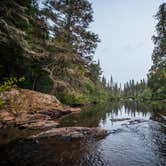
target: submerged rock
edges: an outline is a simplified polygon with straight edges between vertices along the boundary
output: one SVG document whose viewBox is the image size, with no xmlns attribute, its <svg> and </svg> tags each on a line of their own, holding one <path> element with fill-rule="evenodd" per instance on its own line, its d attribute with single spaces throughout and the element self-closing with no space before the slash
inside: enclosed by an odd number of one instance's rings
<svg viewBox="0 0 166 166">
<path fill-rule="evenodd" d="M 112 119 L 114 118 L 110 119 L 112 122 L 124 121 L 132 119 L 130 118 L 118 118 Z"/>
<path fill-rule="evenodd" d="M 25 128 L 33 130 L 42 129 L 50 129 L 59 127 L 59 123 L 55 121 L 45 120 L 42 121 L 40 120 L 36 121 L 35 121 L 28 124 L 28 123 L 23 124 L 18 126 L 20 128 L 24 129 Z"/>
<path fill-rule="evenodd" d="M 133 119 L 135 120 L 130 120 L 129 123 L 131 125 L 142 123 L 147 122 L 147 120 L 141 119 Z"/>
<path fill-rule="evenodd" d="M 71 141 L 83 139 L 90 138 L 101 138 L 107 135 L 108 134 L 106 130 L 105 129 L 97 128 L 78 127 L 65 127 L 63 128 L 58 128 L 45 131 L 40 133 L 36 135 L 31 136 L 27 139 L 30 140 L 43 140 L 52 139 L 56 141 Z"/>
</svg>

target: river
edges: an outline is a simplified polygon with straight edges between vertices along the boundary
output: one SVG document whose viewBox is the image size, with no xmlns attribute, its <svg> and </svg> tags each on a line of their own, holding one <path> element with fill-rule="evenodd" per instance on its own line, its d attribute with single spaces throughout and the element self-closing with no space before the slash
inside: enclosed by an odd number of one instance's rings
<svg viewBox="0 0 166 166">
<path fill-rule="evenodd" d="M 15 129 L 5 129 L 1 131 L 0 140 L 0 166 L 8 165 L 11 166 L 80 166 L 151 166 L 162 166 L 166 165 L 166 108 L 165 104 L 153 105 L 131 102 L 133 103 L 113 103 L 88 106 L 82 109 L 81 113 L 68 116 L 61 121 L 62 126 L 75 126 L 98 127 L 108 129 L 109 135 L 100 140 L 92 140 L 92 139 L 70 143 L 71 142 L 57 142 L 53 141 L 35 142 L 31 142 L 17 141 L 16 138 L 26 136 L 28 132 L 21 132 Z"/>
</svg>

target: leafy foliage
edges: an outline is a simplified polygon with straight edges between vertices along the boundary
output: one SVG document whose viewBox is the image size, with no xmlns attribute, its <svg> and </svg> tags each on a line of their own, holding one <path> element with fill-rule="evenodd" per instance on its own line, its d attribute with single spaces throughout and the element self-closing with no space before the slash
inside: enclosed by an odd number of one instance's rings
<svg viewBox="0 0 166 166">
<path fill-rule="evenodd" d="M 18 78 L 14 77 L 10 78 L 5 78 L 3 83 L 1 84 L 0 85 L 0 93 L 1 93 L 12 88 L 18 87 L 17 86 L 18 84 L 26 80 L 24 79 L 26 78 L 22 77 Z M 0 98 L 0 107 L 6 102 Z"/>
<path fill-rule="evenodd" d="M 12 78 L 6 78 L 4 82 L 0 85 L 0 92 L 2 92 L 11 88 L 17 87 L 17 84 L 26 80 L 25 79 L 24 77 L 17 78 L 15 77 Z"/>
</svg>

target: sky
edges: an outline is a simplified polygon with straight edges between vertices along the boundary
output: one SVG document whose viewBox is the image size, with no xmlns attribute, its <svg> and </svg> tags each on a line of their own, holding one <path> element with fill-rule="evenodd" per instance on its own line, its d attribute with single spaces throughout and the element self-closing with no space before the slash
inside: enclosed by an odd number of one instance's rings
<svg viewBox="0 0 166 166">
<path fill-rule="evenodd" d="M 95 61 L 99 59 L 104 74 L 108 80 L 112 74 L 114 81 L 123 84 L 130 79 L 134 79 L 135 81 L 139 81 L 144 78 L 145 78 L 152 64 L 151 56 L 154 48 L 153 42 L 151 38 L 155 33 L 155 25 L 157 23 L 153 16 L 157 13 L 159 5 L 166 1 L 164 0 L 90 0 L 92 3 L 92 7 L 94 11 L 94 22 L 90 26 L 91 30 L 99 35 L 101 42 L 99 44 L 94 57 Z"/>
</svg>

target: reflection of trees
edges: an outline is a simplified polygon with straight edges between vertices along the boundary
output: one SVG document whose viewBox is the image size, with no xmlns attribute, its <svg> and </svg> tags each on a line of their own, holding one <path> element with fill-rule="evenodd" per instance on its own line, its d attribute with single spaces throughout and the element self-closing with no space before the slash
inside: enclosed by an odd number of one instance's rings
<svg viewBox="0 0 166 166">
<path fill-rule="evenodd" d="M 108 114 L 112 112 L 112 111 L 118 114 L 118 112 L 122 106 L 120 103 L 107 103 L 109 104 L 104 103 L 103 104 L 95 105 L 88 106 L 84 108 L 83 109 L 80 113 L 81 114 L 74 114 L 65 118 L 62 122 L 63 126 L 73 126 L 71 125 L 80 126 L 94 127 L 98 126 L 99 123 L 102 119 L 103 123 L 106 121 Z"/>
<path fill-rule="evenodd" d="M 125 104 L 124 102 L 125 112 L 125 113 L 131 116 L 134 116 L 135 118 L 136 113 L 139 114 L 140 114 L 145 117 L 146 115 L 147 117 L 147 113 L 150 111 L 150 107 L 146 104 L 144 103 L 130 102 L 126 102 Z"/>
<path fill-rule="evenodd" d="M 141 126 L 144 128 L 138 128 L 138 134 L 140 134 L 144 136 L 142 141 L 146 142 L 145 143 L 145 147 L 149 150 L 149 157 L 154 154 L 156 163 L 160 165 L 164 165 L 166 161 L 166 127 L 164 127 L 163 122 L 159 119 L 161 115 L 165 114 L 166 116 L 165 105 L 164 107 L 160 105 L 153 105 L 145 103 L 127 102 L 129 103 L 114 103 L 104 104 L 89 106 L 83 109 L 80 114 L 75 114 L 65 119 L 69 122 L 66 122 L 67 125 L 72 125 L 73 121 L 78 121 L 74 124 L 76 125 L 93 127 L 91 126 L 98 126 L 99 122 L 103 125 L 108 124 L 108 120 L 110 124 L 110 118 L 116 118 L 127 116 L 132 117 L 136 116 L 137 118 L 140 114 L 140 117 L 144 116 L 148 116 L 149 118 L 149 114 L 150 112 L 151 119 L 156 120 L 162 122 L 162 123 L 155 123 L 152 121 L 150 121 L 144 125 L 147 127 Z M 93 151 L 88 150 L 86 154 L 88 154 L 88 157 L 96 150 L 92 148 Z M 82 153 L 82 157 L 80 158 L 85 158 L 85 153 Z M 96 153 L 93 157 L 93 160 L 95 155 L 100 157 L 100 154 Z M 86 148 L 88 148 L 87 145 Z"/>
<path fill-rule="evenodd" d="M 113 119 L 114 118 L 119 117 L 123 118 L 123 116 L 136 117 L 136 116 L 145 117 L 150 113 L 153 114 L 154 110 L 159 110 L 157 106 L 153 107 L 155 106 L 149 104 L 143 103 L 132 102 L 120 103 L 116 102 L 114 103 L 107 103 L 109 104 L 104 103 L 96 105 L 91 105 L 83 108 L 80 114 L 74 114 L 69 116 L 62 120 L 62 125 L 65 126 L 77 126 L 96 127 L 100 122 L 103 124 L 107 123 L 107 120 L 111 118 Z"/>
<path fill-rule="evenodd" d="M 89 166 L 94 165 L 105 165 L 104 162 L 102 154 L 101 156 L 100 147 L 100 141 L 98 142 L 92 141 L 94 140 L 89 140 L 81 142 L 80 141 L 74 142 L 57 142 L 54 140 L 48 140 L 36 143 L 37 142 L 20 140 L 21 141 L 11 142 L 10 144 L 6 144 L 2 146 L 0 146 L 0 154 L 1 156 L 0 161 L 0 165 L 10 165 L 31 166 L 43 166 L 50 165 L 48 166 L 56 165 L 60 166 L 61 165 L 71 166 L 76 165 L 85 165 Z"/>
</svg>

